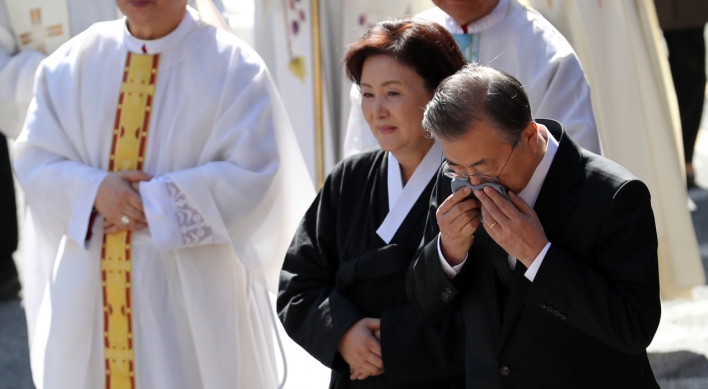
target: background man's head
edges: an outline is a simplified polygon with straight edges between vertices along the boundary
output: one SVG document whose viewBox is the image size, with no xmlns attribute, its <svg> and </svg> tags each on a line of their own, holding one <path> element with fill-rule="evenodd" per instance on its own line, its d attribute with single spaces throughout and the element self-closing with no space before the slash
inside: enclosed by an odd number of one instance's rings
<svg viewBox="0 0 708 389">
<path fill-rule="evenodd" d="M 489 176 L 499 176 L 498 181 L 507 188 L 517 193 L 526 186 L 545 150 L 540 148 L 537 126 L 533 121 L 529 99 L 522 85 L 512 75 L 483 65 L 470 64 L 441 83 L 424 112 L 423 127 L 442 147 L 451 168 L 461 174 L 472 175 L 477 173 Z"/>
<path fill-rule="evenodd" d="M 117 0 L 117 6 L 126 17 L 128 21 L 128 27 L 131 34 L 137 38 L 145 40 L 158 39 L 168 34 L 178 27 L 186 12 L 187 0 Z"/>
<path fill-rule="evenodd" d="M 433 3 L 447 14 L 453 18 L 458 25 L 466 25 L 483 17 L 490 13 L 496 6 L 500 0 L 433 0 Z"/>
</svg>

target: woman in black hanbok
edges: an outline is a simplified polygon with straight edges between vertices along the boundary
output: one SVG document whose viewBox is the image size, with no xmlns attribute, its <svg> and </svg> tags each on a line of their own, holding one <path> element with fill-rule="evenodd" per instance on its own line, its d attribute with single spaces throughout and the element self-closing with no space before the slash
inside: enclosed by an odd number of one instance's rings
<svg viewBox="0 0 708 389">
<path fill-rule="evenodd" d="M 303 219 L 289 249 L 281 274 L 278 313 L 288 334 L 319 361 L 332 369 L 331 388 L 423 388 L 440 389 L 464 387 L 464 333 L 461 317 L 452 317 L 440 324 L 423 323 L 408 304 L 405 288 L 406 272 L 421 242 L 434 178 L 443 158 L 440 147 L 424 134 L 422 123 L 424 108 L 440 82 L 464 66 L 465 62 L 452 37 L 443 27 L 431 22 L 406 19 L 381 22 L 369 29 L 361 39 L 349 46 L 345 61 L 348 77 L 359 86 L 362 94 L 362 112 L 381 147 L 345 159 L 330 173 L 316 199 Z"/>
</svg>

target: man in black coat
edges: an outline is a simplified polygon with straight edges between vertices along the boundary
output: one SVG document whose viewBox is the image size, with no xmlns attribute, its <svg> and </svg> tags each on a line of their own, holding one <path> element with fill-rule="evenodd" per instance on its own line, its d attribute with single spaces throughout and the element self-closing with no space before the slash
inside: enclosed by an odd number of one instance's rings
<svg viewBox="0 0 708 389">
<path fill-rule="evenodd" d="M 422 318 L 435 322 L 461 309 L 465 320 L 467 388 L 658 388 L 645 352 L 659 326 L 660 310 L 656 229 L 648 189 L 627 170 L 609 160 L 580 148 L 566 133 L 557 121 L 532 119 L 527 95 L 518 81 L 508 74 L 487 67 L 470 65 L 444 81 L 426 108 L 424 126 L 441 145 L 447 160 L 439 172 L 432 196 L 422 251 L 409 270 L 407 281 L 408 300 Z M 507 190 L 509 201 L 489 186 L 479 191 L 465 188 L 451 195 L 449 175 L 468 179 L 472 185 L 495 181 Z"/>
</svg>

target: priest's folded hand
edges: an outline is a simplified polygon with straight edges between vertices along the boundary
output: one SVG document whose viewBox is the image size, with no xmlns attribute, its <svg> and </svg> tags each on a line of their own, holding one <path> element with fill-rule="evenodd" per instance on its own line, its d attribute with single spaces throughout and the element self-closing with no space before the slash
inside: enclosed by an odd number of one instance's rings
<svg viewBox="0 0 708 389">
<path fill-rule="evenodd" d="M 440 243 L 443 256 L 449 262 L 451 266 L 456 266 L 464 260 L 473 243 L 474 238 L 473 234 L 479 226 L 480 202 L 475 199 L 468 199 L 467 197 L 471 192 L 470 188 L 465 187 L 449 196 L 439 207 L 436 213 L 437 222 L 440 229 L 441 237 Z"/>
<path fill-rule="evenodd" d="M 99 186 L 94 206 L 97 212 L 105 218 L 104 233 L 114 233 L 126 230 L 140 230 L 147 227 L 147 221 L 143 209 L 143 205 L 141 197 L 133 188 L 131 184 L 135 182 L 151 180 L 152 176 L 140 171 L 121 171 L 119 172 L 109 173 Z M 128 223 L 124 223 L 127 219 Z"/>
<path fill-rule="evenodd" d="M 350 366 L 350 380 L 361 380 L 384 373 L 380 342 L 374 334 L 375 332 L 380 331 L 380 319 L 372 318 L 364 318 L 354 323 L 345 333 L 339 343 L 338 351 Z"/>
</svg>

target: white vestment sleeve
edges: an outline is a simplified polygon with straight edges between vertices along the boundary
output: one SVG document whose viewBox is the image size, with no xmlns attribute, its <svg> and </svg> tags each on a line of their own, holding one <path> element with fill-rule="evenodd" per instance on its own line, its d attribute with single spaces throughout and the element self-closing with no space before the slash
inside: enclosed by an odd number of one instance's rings
<svg viewBox="0 0 708 389">
<path fill-rule="evenodd" d="M 143 200 L 143 207 L 152 239 L 157 250 L 167 250 L 179 248 L 181 245 L 181 234 L 179 226 L 178 218 L 176 214 L 176 204 L 173 203 L 168 184 L 175 184 L 165 177 L 157 177 L 148 182 L 142 182 L 139 184 L 141 194 L 150 192 L 149 196 L 141 196 Z"/>
<path fill-rule="evenodd" d="M 203 157 L 199 166 L 169 173 L 141 184 L 140 189 L 151 234 L 158 250 L 172 250 L 212 244 L 230 243 L 241 261 L 257 281 L 272 291 L 277 291 L 278 274 L 287 248 L 299 221 L 314 195 L 308 174 L 284 109 L 270 76 L 264 67 L 260 67 L 257 74 L 247 74 L 255 67 L 244 68 L 237 72 L 242 80 L 252 77 L 244 87 L 233 88 L 241 92 L 230 101 L 226 102 L 202 153 Z"/>
<path fill-rule="evenodd" d="M 200 189 L 205 191 L 202 196 L 192 199 L 171 179 L 171 175 L 140 183 L 140 189 L 143 196 L 144 208 L 153 241 L 157 250 L 174 250 L 208 244 L 217 244 L 229 242 L 229 235 L 223 222 L 219 222 L 222 218 L 217 207 L 212 203 L 203 200 L 211 196 L 208 192 L 208 188 L 194 188 L 196 190 L 188 191 L 193 195 Z M 198 177 L 194 177 L 189 180 L 196 185 L 201 181 Z"/>
<path fill-rule="evenodd" d="M 60 93 L 53 95 L 48 87 L 45 67 L 41 67 L 38 73 L 35 91 L 36 96 L 30 105 L 25 126 L 13 148 L 13 166 L 17 179 L 25 194 L 28 204 L 25 222 L 25 231 L 32 231 L 32 235 L 22 238 L 22 251 L 25 259 L 23 277 L 24 302 L 28 321 L 28 333 L 31 344 L 35 343 L 35 327 L 38 321 L 39 309 L 47 288 L 53 277 L 56 259 L 61 250 L 60 242 L 71 245 L 88 254 L 88 244 L 86 240 L 90 217 L 98 187 L 107 173 L 86 163 L 90 158 L 78 150 L 74 141 L 80 138 L 74 134 L 70 135 L 63 128 L 78 129 L 78 122 L 68 109 L 56 110 L 56 100 L 71 98 L 66 95 L 72 91 L 65 83 L 59 87 Z M 101 223 L 96 223 L 93 231 L 100 229 Z"/>
<path fill-rule="evenodd" d="M 140 192 L 146 207 L 146 215 L 156 247 L 161 250 L 172 250 L 206 244 L 226 243 L 232 235 L 234 240 L 241 241 L 262 223 L 259 213 L 259 204 L 273 200 L 265 196 L 278 170 L 279 164 L 279 151 L 275 136 L 275 126 L 268 86 L 269 78 L 265 70 L 261 70 L 232 101 L 227 102 L 202 152 L 203 160 L 199 166 L 173 172 L 141 184 Z M 197 225 L 206 236 L 191 240 Z"/>
<path fill-rule="evenodd" d="M 39 214 L 53 226 L 63 231 L 80 246 L 85 246 L 90 218 L 98 187 L 108 173 L 102 170 L 81 162 L 83 158 L 79 157 L 68 135 L 64 130 L 56 113 L 54 101 L 48 90 L 46 80 L 41 69 L 37 78 L 36 97 L 31 103 L 24 129 L 15 146 L 14 167 L 19 181 L 29 202 L 33 204 L 34 212 Z"/>
<path fill-rule="evenodd" d="M 33 86 L 35 74 L 40 62 L 45 58 L 44 54 L 36 51 L 29 51 L 19 52 L 12 32 L 6 7 L 3 0 L 0 0 L 0 131 L 6 136 L 14 139 L 19 135 L 29 105 L 33 95 Z"/>
</svg>

